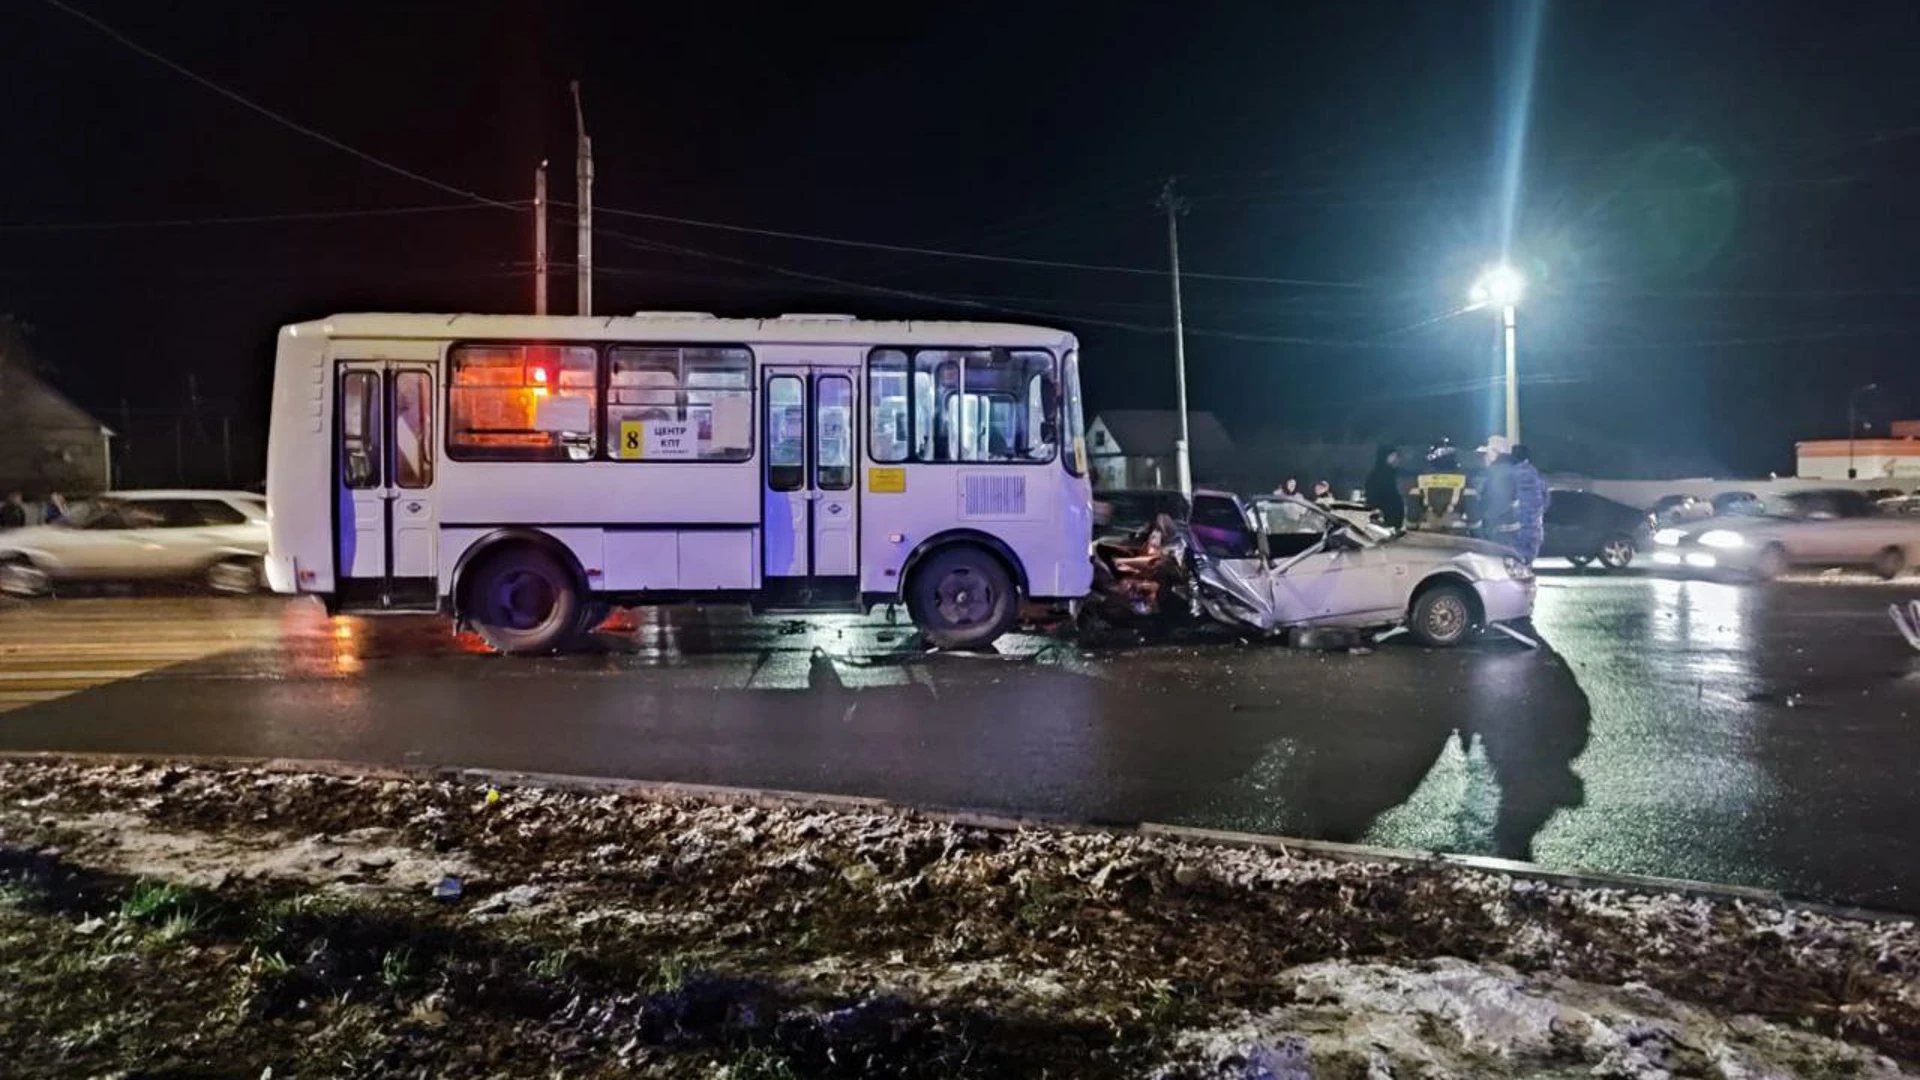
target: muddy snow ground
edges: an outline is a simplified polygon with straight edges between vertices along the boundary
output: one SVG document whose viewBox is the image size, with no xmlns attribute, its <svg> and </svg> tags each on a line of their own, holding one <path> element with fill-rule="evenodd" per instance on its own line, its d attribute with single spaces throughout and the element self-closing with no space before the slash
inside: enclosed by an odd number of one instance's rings
<svg viewBox="0 0 1920 1080">
<path fill-rule="evenodd" d="M 1748 903 L 1555 886 L 1462 869 L 1349 862 L 1154 837 L 1045 829 L 989 830 L 893 812 L 769 806 L 424 778 L 352 777 L 243 769 L 0 761 L 0 1058 L 6 1075 L 336 1076 L 810 1076 L 1461 1077 L 1900 1077 L 1920 1062 L 1920 936 L 1911 922 L 1853 921 Z"/>
</svg>

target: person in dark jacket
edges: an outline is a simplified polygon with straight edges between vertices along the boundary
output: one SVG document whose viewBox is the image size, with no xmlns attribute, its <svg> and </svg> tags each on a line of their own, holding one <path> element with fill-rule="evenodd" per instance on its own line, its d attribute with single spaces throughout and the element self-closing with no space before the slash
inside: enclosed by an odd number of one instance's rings
<svg viewBox="0 0 1920 1080">
<path fill-rule="evenodd" d="M 1364 491 L 1368 505 L 1378 512 L 1383 523 L 1390 528 L 1399 529 L 1403 524 L 1405 516 L 1405 497 L 1402 491 L 1397 468 L 1399 457 L 1397 447 L 1384 445 L 1378 448 L 1375 464 L 1366 479 Z"/>
<path fill-rule="evenodd" d="M 1524 445 L 1517 444 L 1512 447 L 1511 457 L 1515 496 L 1514 504 L 1516 528 L 1511 545 L 1530 566 L 1538 556 L 1544 536 L 1544 515 L 1550 502 L 1550 493 L 1545 481 L 1531 461 L 1530 450 Z"/>
<path fill-rule="evenodd" d="M 26 509 L 23 498 L 23 493 L 15 491 L 9 494 L 4 503 L 0 503 L 0 529 L 17 529 L 26 525 Z"/>
</svg>

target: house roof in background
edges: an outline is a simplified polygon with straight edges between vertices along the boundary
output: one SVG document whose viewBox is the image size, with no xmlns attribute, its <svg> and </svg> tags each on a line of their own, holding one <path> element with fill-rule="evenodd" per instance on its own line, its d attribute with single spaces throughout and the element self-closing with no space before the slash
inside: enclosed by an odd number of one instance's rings
<svg viewBox="0 0 1920 1080">
<path fill-rule="evenodd" d="M 1178 414 L 1173 410 L 1107 410 L 1096 415 L 1095 420 L 1104 423 L 1122 453 L 1133 456 L 1160 456 L 1172 454 L 1178 433 Z M 1189 411 L 1188 420 L 1191 455 L 1196 458 L 1224 458 L 1234 453 L 1233 441 L 1217 417 L 1211 412 Z"/>
</svg>

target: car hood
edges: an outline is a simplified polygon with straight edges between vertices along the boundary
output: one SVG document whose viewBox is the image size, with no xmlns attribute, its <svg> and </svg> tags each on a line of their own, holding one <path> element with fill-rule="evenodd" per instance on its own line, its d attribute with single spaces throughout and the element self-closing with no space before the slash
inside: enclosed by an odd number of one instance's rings
<svg viewBox="0 0 1920 1080">
<path fill-rule="evenodd" d="M 1390 548 L 1416 548 L 1455 554 L 1470 553 L 1494 556 L 1504 556 L 1514 554 L 1509 547 L 1477 538 L 1430 532 L 1408 532 L 1382 542 L 1384 546 Z"/>
</svg>

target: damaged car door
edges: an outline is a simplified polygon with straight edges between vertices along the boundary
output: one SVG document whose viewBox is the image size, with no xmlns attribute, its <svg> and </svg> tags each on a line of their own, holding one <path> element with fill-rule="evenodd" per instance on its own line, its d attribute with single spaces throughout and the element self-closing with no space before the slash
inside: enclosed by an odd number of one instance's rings
<svg viewBox="0 0 1920 1080">
<path fill-rule="evenodd" d="M 1271 556 L 1268 569 L 1277 625 L 1329 624 L 1362 626 L 1395 621 L 1403 615 L 1388 552 L 1359 526 L 1346 522 L 1303 500 L 1277 499 L 1263 501 L 1258 506 Z M 1402 565 L 1396 569 L 1403 578 L 1408 570 Z"/>
<path fill-rule="evenodd" d="M 1251 507 L 1235 495 L 1205 491 L 1194 493 L 1185 529 L 1193 581 L 1193 601 L 1199 613 L 1216 621 L 1265 633 L 1274 631 L 1276 623 L 1265 536 Z"/>
</svg>

